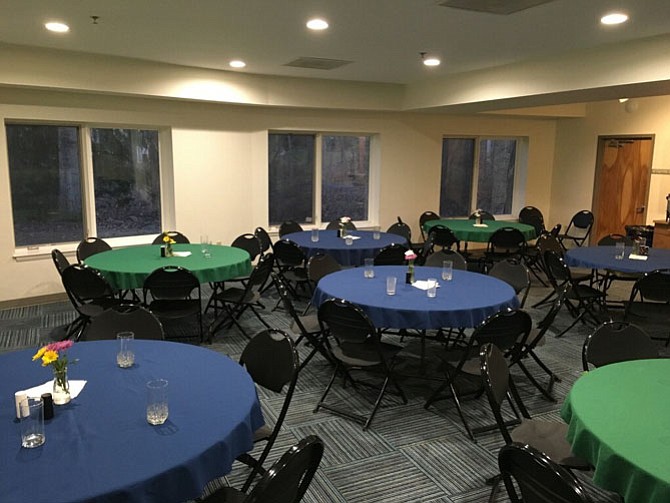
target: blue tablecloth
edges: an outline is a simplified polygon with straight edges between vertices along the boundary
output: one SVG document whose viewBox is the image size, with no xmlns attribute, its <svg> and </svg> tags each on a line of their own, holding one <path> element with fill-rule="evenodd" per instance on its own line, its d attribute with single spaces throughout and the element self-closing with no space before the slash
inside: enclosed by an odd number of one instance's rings
<svg viewBox="0 0 670 503">
<path fill-rule="evenodd" d="M 615 246 L 589 246 L 587 247 L 578 247 L 568 250 L 565 256 L 565 263 L 571 266 L 598 269 L 608 269 L 614 271 L 628 273 L 641 273 L 650 272 L 659 269 L 670 268 L 670 250 L 654 248 L 650 248 L 647 260 L 633 260 L 628 258 L 632 250 L 629 246 L 625 250 L 624 259 L 618 261 L 615 257 Z"/>
<path fill-rule="evenodd" d="M 517 308 L 519 302 L 512 287 L 500 280 L 481 274 L 457 270 L 453 270 L 453 281 L 440 280 L 441 269 L 429 267 L 415 267 L 415 277 L 418 281 L 436 277 L 440 285 L 435 298 L 428 298 L 426 292 L 405 283 L 406 266 L 375 266 L 375 277 L 371 279 L 364 278 L 363 269 L 348 269 L 325 276 L 319 281 L 312 300 L 316 307 L 329 298 L 342 298 L 358 305 L 364 310 L 376 327 L 395 328 L 435 329 L 443 327 L 475 327 L 488 317 L 505 308 Z M 393 296 L 386 295 L 386 276 L 397 276 L 397 293 Z"/>
<path fill-rule="evenodd" d="M 311 230 L 284 235 L 284 239 L 288 239 L 300 246 L 309 257 L 321 252 L 331 255 L 342 266 L 356 266 L 364 264 L 364 258 L 372 258 L 383 248 L 393 243 L 409 246 L 406 239 L 401 236 L 382 232 L 378 240 L 373 239 L 373 231 L 350 231 L 351 236 L 361 237 L 353 241 L 352 245 L 347 245 L 344 239 L 337 237 L 337 230 L 319 230 L 319 242 L 311 242 Z"/>
<path fill-rule="evenodd" d="M 235 362 L 220 354 L 205 348 L 168 342 L 135 340 L 136 364 L 128 370 L 116 367 L 117 341 L 78 342 L 68 352 L 69 359 L 79 359 L 78 363 L 69 366 L 69 379 L 88 381 L 80 396 L 65 405 L 55 407 L 55 418 L 45 422 L 46 443 L 37 449 L 20 448 L 20 426 L 15 420 L 13 396 L 15 391 L 32 387 L 51 379 L 51 369 L 30 360 L 35 350 L 13 352 L 0 356 L 0 500 L 10 502 L 179 502 L 199 496 L 208 481 L 228 473 L 235 458 L 252 447 L 252 432 L 264 423 L 254 385 L 249 375 Z M 169 418 L 163 426 L 150 426 L 146 420 L 146 382 L 153 378 L 166 378 L 169 382 Z"/>
</svg>

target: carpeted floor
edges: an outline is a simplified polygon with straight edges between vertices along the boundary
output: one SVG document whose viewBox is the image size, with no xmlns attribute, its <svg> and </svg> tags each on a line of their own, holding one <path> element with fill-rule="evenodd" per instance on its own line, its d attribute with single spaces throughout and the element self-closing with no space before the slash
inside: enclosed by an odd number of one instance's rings
<svg viewBox="0 0 670 503">
<path fill-rule="evenodd" d="M 304 502 L 399 502 L 463 503 L 487 501 L 490 489 L 484 481 L 497 473 L 496 455 L 503 442 L 497 430 L 477 437 L 477 442 L 468 440 L 452 400 L 442 400 L 428 410 L 422 408 L 425 400 L 442 375 L 437 369 L 439 360 L 434 356 L 442 347 L 437 343 L 428 343 L 425 370 L 419 364 L 419 346 L 416 339 L 406 338 L 398 369 L 405 374 L 420 374 L 422 378 L 403 378 L 402 383 L 410 402 L 404 406 L 394 395 L 387 395 L 370 429 L 364 433 L 360 425 L 325 412 L 312 413 L 313 409 L 324 389 L 331 372 L 329 365 L 318 354 L 301 373 L 293 400 L 283 429 L 270 456 L 270 463 L 305 435 L 317 434 L 325 441 L 326 449 L 322 462 Z M 521 374 L 516 380 L 523 400 L 534 417 L 561 422 L 558 411 L 573 382 L 581 375 L 581 348 L 585 337 L 593 328 L 579 325 L 560 339 L 553 336 L 572 321 L 569 314 L 563 310 L 548 335 L 546 344 L 537 350 L 541 358 L 563 380 L 553 386 L 557 403 L 547 401 Z M 62 334 L 62 327 L 74 318 L 74 312 L 67 302 L 0 310 L 0 352 L 37 346 Z M 211 349 L 237 359 L 248 340 L 235 329 L 218 332 Z M 493 420 L 486 397 L 464 400 L 463 408 L 472 426 L 490 424 Z M 336 385 L 331 393 L 344 406 L 366 411 L 371 409 L 372 403 L 351 389 Z M 263 316 L 273 327 L 289 330 L 288 316 L 281 310 L 269 311 L 275 304 L 274 292 L 270 290 Z M 283 397 L 260 390 L 266 421 L 273 423 L 283 402 Z M 233 472 L 223 479 L 210 482 L 207 491 L 226 483 L 240 488 L 249 469 L 237 462 Z M 549 291 L 538 283 L 533 285 L 526 306 L 530 306 Z M 260 331 L 263 327 L 250 313 L 240 320 L 250 333 Z M 187 324 L 168 331 L 169 338 L 194 334 L 195 326 Z M 595 501 L 617 501 L 593 487 L 590 491 Z M 536 323 L 545 315 L 546 309 L 527 308 Z M 612 295 L 627 299 L 630 285 L 613 289 Z M 530 361 L 527 367 L 545 383 L 546 375 Z M 507 501 L 505 491 L 501 488 L 497 501 Z M 304 358 L 310 349 L 301 344 L 299 351 Z M 611 310 L 612 317 L 620 319 L 622 311 Z M 194 344 L 196 339 L 183 339 Z"/>
</svg>

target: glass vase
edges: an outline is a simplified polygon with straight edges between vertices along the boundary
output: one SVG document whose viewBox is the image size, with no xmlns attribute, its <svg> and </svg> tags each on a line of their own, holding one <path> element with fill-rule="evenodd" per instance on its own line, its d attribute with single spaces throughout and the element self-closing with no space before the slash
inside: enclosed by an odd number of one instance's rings
<svg viewBox="0 0 670 503">
<path fill-rule="evenodd" d="M 406 283 L 409 284 L 413 284 L 414 282 L 414 263 L 412 259 L 410 262 L 409 260 L 408 270 L 406 274 Z"/>
<path fill-rule="evenodd" d="M 54 404 L 59 405 L 67 404 L 71 399 L 69 388 L 69 384 L 67 371 L 67 367 L 60 369 L 54 369 L 53 373 L 54 375 L 52 397 Z"/>
<path fill-rule="evenodd" d="M 168 257 L 172 257 L 173 255 L 173 249 L 172 244 L 168 243 L 166 246 L 165 256 Z"/>
</svg>

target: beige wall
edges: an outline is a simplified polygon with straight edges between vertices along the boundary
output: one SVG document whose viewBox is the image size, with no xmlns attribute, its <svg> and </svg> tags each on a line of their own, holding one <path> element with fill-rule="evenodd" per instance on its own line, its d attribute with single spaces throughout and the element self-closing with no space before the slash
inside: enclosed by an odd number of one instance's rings
<svg viewBox="0 0 670 503">
<path fill-rule="evenodd" d="M 0 88 L 0 116 L 3 124 L 6 119 L 52 120 L 105 123 L 121 125 L 151 125 L 169 127 L 171 131 L 175 186 L 175 227 L 196 239 L 203 232 L 207 232 L 212 240 L 228 243 L 238 234 L 251 231 L 258 225 L 267 226 L 267 131 L 281 129 L 372 133 L 378 135 L 381 168 L 379 176 L 379 214 L 372 217 L 385 229 L 399 216 L 412 225 L 414 233 L 418 233 L 418 215 L 426 209 L 438 210 L 442 136 L 458 134 L 513 135 L 529 137 L 529 148 L 526 204 L 534 204 L 549 213 L 550 180 L 554 151 L 555 122 L 550 120 L 480 116 L 451 116 L 447 115 L 290 109 L 181 102 L 173 100 L 146 99 L 41 91 L 13 90 Z M 0 287 L 0 302 L 24 299 L 63 291 L 46 247 L 43 254 L 18 262 L 13 256 L 14 251 L 5 135 L 4 130 L 0 136 L 0 235 L 7 236 L 0 244 L 0 274 L 4 279 Z"/>
<path fill-rule="evenodd" d="M 588 104 L 585 118 L 565 119 L 558 119 L 556 139 L 556 154 L 553 175 L 551 182 L 551 211 L 548 219 L 549 223 L 561 222 L 566 225 L 574 213 L 580 209 L 591 209 L 595 174 L 598 135 L 611 135 L 654 134 L 655 138 L 652 169 L 661 169 L 670 170 L 670 96 L 638 98 L 623 104 L 615 100 L 611 100 Z M 652 174 L 647 215 L 647 222 L 665 218 L 665 197 L 670 191 L 670 175 Z"/>
</svg>

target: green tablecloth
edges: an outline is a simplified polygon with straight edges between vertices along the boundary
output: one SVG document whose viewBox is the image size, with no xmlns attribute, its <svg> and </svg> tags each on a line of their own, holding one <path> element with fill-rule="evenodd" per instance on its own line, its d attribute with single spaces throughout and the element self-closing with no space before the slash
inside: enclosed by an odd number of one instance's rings
<svg viewBox="0 0 670 503">
<path fill-rule="evenodd" d="M 154 270 L 167 265 L 176 265 L 191 270 L 201 283 L 227 280 L 235 277 L 248 275 L 251 271 L 250 255 L 245 251 L 235 247 L 210 245 L 211 258 L 205 258 L 201 252 L 201 244 L 177 244 L 173 246 L 175 251 L 190 251 L 191 255 L 187 257 L 160 257 L 160 245 L 151 245 L 137 246 L 113 250 L 100 253 L 87 258 L 84 262 L 89 266 L 99 270 L 112 286 L 119 290 L 141 288 L 146 277 Z"/>
<path fill-rule="evenodd" d="M 521 231 L 527 241 L 536 238 L 535 230 L 533 226 L 516 222 L 502 221 L 483 221 L 487 227 L 475 227 L 476 221 L 468 219 L 442 219 L 428 221 L 423 226 L 426 233 L 435 225 L 442 225 L 448 227 L 460 241 L 481 242 L 488 242 L 491 235 L 497 230 L 504 227 L 512 227 Z"/>
<path fill-rule="evenodd" d="M 597 485 L 621 494 L 627 503 L 670 503 L 670 401 L 667 394 L 670 389 L 670 359 L 654 360 L 641 360 L 604 366 L 588 373 L 579 378 L 572 388 L 561 410 L 562 417 L 569 425 L 568 438 L 575 454 L 588 460 L 595 468 L 593 480 Z"/>
</svg>

